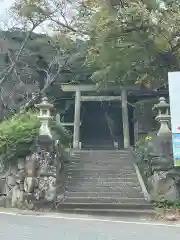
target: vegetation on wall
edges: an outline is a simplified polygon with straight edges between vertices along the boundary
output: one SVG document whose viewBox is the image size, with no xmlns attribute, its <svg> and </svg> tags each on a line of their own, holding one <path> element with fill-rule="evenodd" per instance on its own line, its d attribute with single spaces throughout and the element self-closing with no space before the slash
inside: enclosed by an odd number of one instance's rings
<svg viewBox="0 0 180 240">
<path fill-rule="evenodd" d="M 22 115 L 20 114 L 14 115 L 11 119 L 4 121 L 0 124 L 0 152 L 1 160 L 4 165 L 14 164 L 16 163 L 18 158 L 23 157 L 24 157 L 29 153 L 30 149 L 30 147 L 33 143 L 38 133 L 39 127 L 39 121 L 35 113 L 33 112 L 28 112 Z"/>
<path fill-rule="evenodd" d="M 140 136 L 139 138 L 135 143 L 134 149 L 136 154 L 137 160 L 137 162 L 139 162 L 143 161 L 146 154 L 147 143 L 146 138 L 147 140 L 147 135 L 142 135 L 144 136 Z"/>
<path fill-rule="evenodd" d="M 65 147 L 70 147 L 70 142 L 71 144 L 72 137 L 70 133 L 66 128 L 61 125 L 61 123 L 58 123 L 54 121 L 51 121 L 50 124 L 50 128 L 51 130 L 53 135 L 53 139 L 59 140 L 61 144 Z"/>
<path fill-rule="evenodd" d="M 148 134 L 148 133 L 156 130 L 157 128 L 157 124 L 158 124 L 156 120 L 155 121 L 155 116 L 158 114 L 152 110 L 153 106 L 158 102 L 158 99 L 156 98 L 149 99 L 141 99 L 135 103 L 134 104 L 135 114 L 135 118 L 138 122 L 138 129 L 139 133 Z"/>
<path fill-rule="evenodd" d="M 140 136 L 139 138 L 136 142 L 134 148 L 136 158 L 136 162 L 138 166 L 145 183 L 146 185 L 147 183 L 147 181 L 150 176 L 152 172 L 151 163 L 148 154 L 148 142 L 152 140 L 152 135 L 151 133 Z"/>
<path fill-rule="evenodd" d="M 18 114 L 12 117 L 11 119 L 3 121 L 0 125 L 0 157 L 1 161 L 4 166 L 12 165 L 17 163 L 18 158 L 24 158 L 30 153 L 31 149 L 35 142 L 36 137 L 38 136 L 40 124 L 39 120 L 37 117 L 37 112 L 30 111 L 23 114 Z M 54 134 L 55 139 L 59 139 L 62 145 L 67 146 L 71 138 L 68 131 L 67 131 L 60 125 L 57 126 L 55 122 L 51 122 L 50 127 Z"/>
</svg>

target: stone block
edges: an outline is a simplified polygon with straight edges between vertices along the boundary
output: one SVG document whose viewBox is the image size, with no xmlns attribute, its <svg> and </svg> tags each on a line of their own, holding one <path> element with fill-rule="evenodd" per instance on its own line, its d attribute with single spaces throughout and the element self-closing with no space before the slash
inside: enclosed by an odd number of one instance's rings
<svg viewBox="0 0 180 240">
<path fill-rule="evenodd" d="M 156 172 L 152 175 L 154 176 L 149 177 L 148 182 L 148 188 L 151 198 L 151 200 L 156 201 L 161 201 L 166 200 L 172 202 L 179 200 L 179 193 L 175 182 L 171 177 L 167 176 L 167 172 Z"/>
</svg>

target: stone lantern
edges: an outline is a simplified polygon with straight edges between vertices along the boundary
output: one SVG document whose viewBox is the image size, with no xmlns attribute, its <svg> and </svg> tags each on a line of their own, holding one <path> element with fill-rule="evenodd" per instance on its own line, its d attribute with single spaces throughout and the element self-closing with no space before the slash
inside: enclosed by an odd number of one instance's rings
<svg viewBox="0 0 180 240">
<path fill-rule="evenodd" d="M 168 126 L 170 119 L 169 109 L 169 105 L 166 101 L 164 97 L 161 97 L 158 104 L 154 105 L 153 110 L 158 110 L 158 113 L 155 119 L 160 123 L 160 127 L 156 134 L 153 135 L 151 140 L 148 142 L 147 147 L 148 154 L 151 164 L 152 172 L 156 171 L 160 171 L 160 169 L 165 169 L 167 170 L 172 167 L 172 146 L 171 131 Z"/>
<path fill-rule="evenodd" d="M 169 105 L 166 101 L 164 97 L 161 97 L 158 104 L 155 105 L 153 109 L 159 110 L 156 119 L 160 124 L 160 127 L 157 133 L 148 144 L 148 156 L 151 167 L 151 175 L 148 179 L 147 185 L 152 200 L 157 201 L 168 201 L 173 202 L 179 200 L 180 195 L 179 194 L 179 189 L 180 178 L 173 166 L 172 143 L 171 135 L 171 131 L 168 125 L 170 121 L 170 116 Z"/>
<path fill-rule="evenodd" d="M 53 109 L 53 105 L 48 102 L 48 99 L 49 98 L 45 97 L 41 100 L 43 101 L 39 104 L 36 104 L 36 107 L 39 108 L 40 112 L 38 117 L 40 120 L 41 124 L 39 132 L 40 137 L 41 136 L 47 136 L 51 138 L 52 140 L 52 135 L 50 130 L 49 127 L 49 120 L 52 119 L 50 110 Z"/>
<path fill-rule="evenodd" d="M 160 97 L 159 102 L 158 104 L 154 105 L 153 110 L 157 109 L 158 110 L 158 114 L 155 119 L 160 123 L 160 127 L 158 133 L 157 131 L 157 136 L 167 137 L 171 137 L 171 130 L 170 130 L 168 125 L 170 120 L 170 114 L 169 110 L 170 106 L 166 101 L 164 97 Z"/>
</svg>

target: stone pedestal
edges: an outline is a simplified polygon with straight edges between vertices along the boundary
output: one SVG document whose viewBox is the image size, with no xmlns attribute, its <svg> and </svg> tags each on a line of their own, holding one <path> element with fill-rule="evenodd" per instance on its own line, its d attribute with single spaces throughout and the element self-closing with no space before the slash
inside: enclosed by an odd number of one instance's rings
<svg viewBox="0 0 180 240">
<path fill-rule="evenodd" d="M 41 123 L 39 135 L 35 144 L 34 149 L 31 154 L 24 159 L 20 159 L 18 166 L 14 168 L 10 168 L 5 177 L 4 175 L 4 184 L 1 190 L 1 195 L 5 195 L 2 197 L 0 197 L 0 205 L 3 199 L 4 201 L 4 205 L 8 206 L 19 207 L 27 209 L 33 209 L 37 204 L 40 206 L 44 206 L 44 204 L 53 203 L 56 198 L 56 187 L 57 176 L 59 173 L 59 169 L 61 169 L 61 160 L 59 151 L 61 150 L 59 146 L 60 144 L 58 139 L 54 141 L 51 131 L 49 127 L 49 120 L 52 118 L 50 112 L 53 106 L 52 104 L 48 103 L 47 97 L 43 98 L 41 103 L 36 105 L 40 110 L 39 118 Z M 59 145 L 54 142 L 58 142 Z"/>
<path fill-rule="evenodd" d="M 158 111 L 158 116 L 157 114 L 156 120 L 160 123 L 160 127 L 156 135 L 152 136 L 148 144 L 148 153 L 149 161 L 151 164 L 151 168 L 152 176 L 149 177 L 148 182 L 148 186 L 151 197 L 152 200 L 157 201 L 164 201 L 164 200 L 173 202 L 178 200 L 180 196 L 178 187 L 176 183 L 176 174 L 169 174 L 170 170 L 172 173 L 173 167 L 172 145 L 171 136 L 171 131 L 168 126 L 170 118 L 169 111 L 169 104 L 165 100 L 165 98 L 160 98 L 160 102 L 154 106 L 153 110 L 154 109 Z"/>
</svg>

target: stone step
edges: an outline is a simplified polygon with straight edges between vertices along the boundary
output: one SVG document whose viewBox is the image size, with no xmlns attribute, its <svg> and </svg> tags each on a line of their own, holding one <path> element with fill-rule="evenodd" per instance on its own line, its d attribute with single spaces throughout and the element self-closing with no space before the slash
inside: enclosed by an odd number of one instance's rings
<svg viewBox="0 0 180 240">
<path fill-rule="evenodd" d="M 71 181 L 69 180 L 75 181 L 79 183 L 85 183 L 92 182 L 96 183 L 100 182 L 107 183 L 116 183 L 120 182 L 118 183 L 125 182 L 139 182 L 135 174 L 133 177 L 133 175 L 129 175 L 125 177 L 123 176 L 101 176 L 103 177 L 99 176 L 86 176 L 82 177 L 78 175 L 79 176 L 74 176 L 74 178 L 71 174 L 71 176 L 68 176 L 68 180 Z"/>
<path fill-rule="evenodd" d="M 98 182 L 94 184 L 94 182 L 84 183 L 81 184 L 75 181 L 73 182 L 74 181 L 67 183 L 69 184 L 68 189 L 69 190 L 73 188 L 77 188 L 82 189 L 80 188 L 87 189 L 85 188 L 93 189 L 91 188 L 96 189 L 100 191 L 101 191 L 102 188 L 102 192 L 104 188 L 110 189 L 111 188 L 118 188 L 118 191 L 122 190 L 123 191 L 124 189 L 129 190 L 133 190 L 133 189 L 137 190 L 137 189 L 141 191 L 141 188 L 139 183 L 138 182 L 132 183 L 123 182 L 109 183 L 109 184 L 101 182 L 102 183 Z"/>
<path fill-rule="evenodd" d="M 92 162 L 96 161 L 103 162 L 111 162 L 109 163 L 124 161 L 132 161 L 132 158 L 129 156 L 123 156 L 125 157 L 121 156 L 122 157 L 118 156 L 111 157 L 99 156 L 81 156 L 77 157 L 71 157 L 72 161 L 76 161 L 75 162 L 79 161 Z"/>
<path fill-rule="evenodd" d="M 132 159 L 130 158 L 117 158 L 111 159 L 113 158 L 107 159 L 101 159 L 93 157 L 93 159 L 83 158 L 84 157 L 80 158 L 71 158 L 71 161 L 69 162 L 74 163 L 84 163 L 88 164 L 95 163 L 107 164 L 108 163 L 114 165 L 112 164 L 125 163 L 133 163 Z"/>
<path fill-rule="evenodd" d="M 102 186 L 112 186 L 116 184 L 119 186 L 127 186 L 127 185 L 131 186 L 135 186 L 140 185 L 138 180 L 137 178 L 131 179 L 122 179 L 124 178 L 118 179 L 112 179 L 98 178 L 80 178 L 70 178 L 69 176 L 68 181 L 68 183 L 71 184 L 75 184 L 80 186 L 89 185 L 93 185 L 93 186 L 97 185 Z"/>
<path fill-rule="evenodd" d="M 106 193 L 112 193 L 112 192 L 116 193 L 121 191 L 124 191 L 124 189 L 122 190 L 122 187 L 118 186 L 114 187 L 116 186 L 110 187 L 112 186 L 107 187 L 109 186 L 72 186 L 74 185 L 67 187 L 67 191 L 72 192 L 77 192 L 77 191 L 81 192 L 85 192 L 89 193 L 89 192 Z M 137 191 L 141 192 L 142 191 L 140 187 L 141 186 L 136 186 L 132 187 L 137 189 L 132 190 L 129 189 L 127 190 L 128 192 L 133 191 L 137 192 Z"/>
<path fill-rule="evenodd" d="M 68 184 L 70 186 L 78 186 L 79 188 L 82 187 L 87 187 L 87 188 L 92 186 L 93 187 L 113 187 L 111 188 L 115 187 L 124 186 L 128 185 L 133 187 L 140 186 L 139 182 L 136 179 L 134 182 L 120 181 L 108 182 L 104 182 L 100 180 L 96 181 L 97 180 L 89 180 L 89 182 L 85 181 L 83 182 L 82 180 L 81 182 L 76 180 L 77 179 L 69 179 Z"/>
<path fill-rule="evenodd" d="M 72 170 L 75 171 L 73 170 L 78 171 L 78 170 L 81 171 L 106 171 L 111 172 L 109 171 L 114 171 L 118 172 L 118 170 L 130 171 L 134 171 L 134 166 L 120 166 L 122 167 L 118 166 L 105 166 L 107 167 L 96 165 L 91 167 L 89 166 L 81 166 L 83 165 L 79 166 L 80 167 L 70 165 L 68 169 L 70 170 L 68 171 Z"/>
<path fill-rule="evenodd" d="M 93 161 L 97 160 L 101 161 L 105 161 L 112 160 L 110 161 L 125 160 L 132 159 L 132 157 L 128 155 L 120 156 L 106 156 L 104 155 L 100 156 L 96 155 L 88 156 L 83 155 L 81 156 L 71 156 L 71 159 L 73 159 L 77 161 L 77 160 L 81 160 L 86 159 L 86 161 L 90 160 Z"/>
<path fill-rule="evenodd" d="M 123 172 L 114 173 L 104 172 L 100 174 L 101 173 L 96 172 L 92 173 L 93 172 L 85 172 L 87 173 L 75 171 L 70 171 L 72 172 L 68 172 L 68 178 L 79 178 L 83 179 L 88 178 L 95 179 L 99 178 L 104 179 L 104 178 L 108 179 L 112 179 L 117 178 L 115 179 L 122 178 L 127 179 L 131 178 L 135 178 L 137 179 L 136 173 L 134 172 L 127 173 Z"/>
<path fill-rule="evenodd" d="M 74 213 L 85 214 L 89 214 L 93 215 L 97 214 L 99 217 L 102 213 L 102 216 L 108 216 L 127 217 L 127 216 L 132 218 L 133 217 L 153 217 L 153 218 L 158 215 L 156 213 L 153 209 L 151 205 L 147 202 L 143 201 L 140 199 L 134 199 L 130 201 L 128 200 L 130 199 L 123 199 L 121 203 L 120 202 L 116 203 L 95 203 L 78 203 L 66 201 L 62 204 L 60 205 L 61 211 L 67 212 L 71 212 L 74 211 Z"/>
<path fill-rule="evenodd" d="M 133 157 L 129 154 L 113 154 L 115 155 L 110 154 L 112 155 L 108 154 L 110 155 L 104 154 L 87 154 L 89 155 L 85 154 L 71 154 L 71 157 L 74 158 L 84 158 L 84 157 L 88 158 L 92 157 L 97 158 L 105 157 L 104 156 L 109 159 L 114 159 L 127 158 L 131 158 Z"/>
<path fill-rule="evenodd" d="M 77 154 L 81 154 L 85 153 L 88 154 L 92 153 L 94 154 L 99 153 L 103 154 L 102 153 L 110 154 L 109 153 L 113 154 L 122 153 L 130 153 L 129 150 L 124 150 L 126 149 L 122 150 L 123 149 L 119 150 L 113 150 L 115 149 L 111 150 L 93 150 L 91 151 L 83 149 L 81 150 L 77 150 L 73 149 L 72 152 Z"/>
<path fill-rule="evenodd" d="M 79 156 L 81 157 L 71 157 L 72 161 L 79 162 L 77 161 L 93 162 L 97 161 L 102 162 L 110 162 L 110 163 L 126 161 L 132 161 L 132 158 L 128 156 L 120 157 L 121 156 L 112 157 L 114 156 L 107 158 L 109 157 L 99 156 L 87 156 L 89 157 L 83 156 Z"/>
<path fill-rule="evenodd" d="M 149 206 L 150 204 L 142 198 L 141 197 L 135 198 L 130 198 L 126 197 L 116 198 L 94 197 L 88 198 L 82 197 L 78 197 L 66 196 L 64 199 L 64 204 L 68 204 L 72 206 L 76 204 L 83 205 L 81 204 L 88 205 L 95 205 L 99 206 L 102 204 L 103 206 L 103 204 L 107 206 L 107 204 L 108 204 L 117 208 L 122 204 L 124 205 L 123 207 L 125 208 L 125 205 L 131 206 L 129 205 L 135 206 L 139 205 L 140 206 Z"/>
<path fill-rule="evenodd" d="M 70 176 L 68 176 L 68 180 L 70 183 L 70 181 L 74 182 L 74 181 L 80 184 L 81 183 L 85 183 L 85 184 L 89 182 L 94 183 L 104 183 L 111 184 L 115 183 L 130 182 L 139 182 L 136 176 L 132 177 L 134 176 L 125 177 L 127 178 L 121 177 L 117 177 L 117 178 L 113 176 L 114 177 L 98 177 L 88 176 L 84 176 L 83 178 L 79 176 L 74 177 Z"/>
<path fill-rule="evenodd" d="M 105 166 L 107 167 L 99 166 L 96 165 L 91 167 L 82 166 L 82 165 L 78 167 L 72 166 L 70 166 L 69 165 L 68 170 L 73 171 L 82 171 L 80 172 L 84 171 L 88 172 L 90 171 L 95 172 L 93 171 L 112 172 L 110 171 L 116 172 L 120 172 L 125 171 L 130 172 L 134 172 L 135 170 L 134 166 L 115 166 L 117 167 L 113 166 L 114 167 L 110 166 Z"/>
<path fill-rule="evenodd" d="M 123 151 L 104 151 L 83 151 L 74 153 L 71 159 L 68 169 L 68 178 L 66 184 L 65 196 L 63 205 L 68 208 L 78 208 L 79 205 L 82 210 L 83 207 L 89 209 L 89 206 L 95 204 L 94 206 L 103 206 L 107 209 L 107 204 L 113 206 L 128 205 L 132 206 L 136 205 L 141 206 L 149 206 L 149 203 L 144 200 L 144 195 L 140 186 L 133 163 L 131 153 L 125 150 Z"/>
<path fill-rule="evenodd" d="M 130 177 L 118 176 L 100 176 L 95 175 L 93 176 L 82 176 L 84 177 L 77 175 L 79 176 L 75 176 L 71 175 L 72 176 L 68 176 L 68 181 L 76 182 L 80 184 L 92 183 L 96 184 L 97 183 L 106 183 L 110 184 L 115 183 L 135 183 L 139 182 L 136 176 L 128 176 Z"/>
<path fill-rule="evenodd" d="M 130 160 L 131 162 L 132 158 L 133 157 L 126 155 L 128 156 L 111 156 L 107 157 L 103 155 L 104 156 L 76 156 L 76 157 L 74 156 L 70 158 L 75 161 L 80 161 L 80 160 L 88 162 L 89 161 L 93 162 L 94 161 L 108 162 L 109 161 L 111 162 L 126 161 Z"/>
<path fill-rule="evenodd" d="M 93 151 L 83 152 L 83 151 L 79 153 L 75 152 L 71 152 L 71 155 L 74 156 L 88 156 L 86 157 L 93 156 L 107 156 L 107 157 L 111 156 L 115 157 L 114 156 L 118 157 L 116 156 L 132 156 L 131 153 L 127 152 L 123 152 L 113 151 L 115 152 L 111 151 L 113 152 L 104 151 L 96 152 L 98 151 Z"/>
<path fill-rule="evenodd" d="M 77 168 L 82 166 L 85 167 L 99 167 L 97 166 L 106 168 L 109 167 L 120 167 L 122 168 L 123 166 L 126 167 L 130 166 L 133 167 L 133 162 L 130 161 L 120 162 L 115 163 L 110 161 L 108 162 L 97 162 L 99 161 L 89 162 L 82 161 L 80 162 L 69 162 L 69 166 L 77 167 Z"/>
<path fill-rule="evenodd" d="M 91 157 L 100 158 L 103 156 L 104 156 L 109 159 L 113 159 L 116 158 L 114 159 L 123 158 L 132 158 L 131 154 L 127 153 L 117 154 L 108 154 L 104 153 L 100 154 L 101 153 L 97 154 L 92 153 L 86 154 L 87 153 L 81 154 L 72 153 L 71 156 L 73 158 L 80 158 L 84 157 L 89 158 Z"/>
<path fill-rule="evenodd" d="M 93 174 L 88 174 L 80 173 L 76 174 L 73 172 L 74 173 L 69 173 L 68 175 L 68 179 L 74 179 L 72 180 L 81 179 L 89 179 L 89 181 L 92 180 L 99 179 L 99 180 L 103 179 L 107 178 L 105 179 L 118 178 L 116 179 L 121 178 L 128 179 L 130 175 L 129 176 L 125 175 L 121 175 L 118 173 L 114 174 L 116 173 L 112 174 L 107 173 L 105 174 L 97 174 L 99 173 Z M 134 180 L 138 178 L 135 178 L 135 174 L 134 176 L 131 177 L 134 177 Z"/>
<path fill-rule="evenodd" d="M 107 171 L 115 171 L 116 169 L 116 172 L 121 171 L 135 171 L 134 165 L 120 165 L 122 164 L 115 165 L 111 166 L 113 165 L 90 165 L 92 166 L 82 165 L 82 164 L 78 166 L 70 165 L 69 164 L 68 169 L 71 169 L 77 171 L 77 170 L 82 171 L 92 171 L 90 170 L 95 171 L 96 170 Z"/>
<path fill-rule="evenodd" d="M 74 212 L 76 214 L 81 214 L 103 216 L 104 218 L 104 216 L 122 217 L 138 218 L 142 218 L 142 217 L 146 218 L 155 219 L 156 216 L 157 218 L 157 213 L 152 209 L 147 208 L 143 209 L 142 206 L 141 206 L 137 208 L 134 205 L 134 209 L 129 209 L 131 208 L 126 209 L 122 209 L 116 208 L 118 209 L 111 208 L 111 206 L 109 206 L 110 208 L 99 206 L 99 208 L 89 208 L 89 206 L 88 204 L 86 208 L 84 208 L 80 205 L 76 206 L 77 205 L 73 205 L 73 209 L 69 204 L 63 204 L 65 205 L 61 205 L 61 211 L 65 212 L 66 213 L 70 213 Z"/>
<path fill-rule="evenodd" d="M 70 170 L 68 172 L 69 177 L 70 176 L 79 176 L 83 177 L 86 176 L 99 177 L 97 176 L 101 177 L 105 177 L 104 178 L 109 176 L 110 177 L 119 177 L 123 176 L 125 179 L 126 175 L 127 177 L 131 175 L 132 173 L 132 176 L 135 176 L 135 172 L 133 171 L 123 172 L 115 170 L 113 172 L 112 170 L 110 171 L 105 170 L 107 171 L 102 170 L 104 171 L 99 170 L 97 171 L 98 170 L 86 171 Z"/>
<path fill-rule="evenodd" d="M 126 152 L 122 153 L 118 152 L 113 153 L 99 152 L 97 153 L 89 151 L 89 153 L 81 152 L 83 153 L 71 153 L 71 156 L 74 157 L 83 157 L 81 156 L 85 157 L 83 156 L 88 157 L 99 157 L 106 156 L 108 158 L 115 158 L 113 157 L 117 158 L 120 157 L 118 158 L 123 157 L 131 157 L 132 155 L 130 153 Z"/>
<path fill-rule="evenodd" d="M 123 198 L 121 203 L 93 203 L 79 203 L 71 202 L 67 201 L 67 199 L 64 200 L 64 204 L 61 204 L 71 209 L 72 208 L 90 209 L 98 209 L 96 210 L 103 209 L 112 209 L 116 210 L 121 209 L 127 210 L 134 209 L 147 209 L 151 210 L 153 209 L 152 205 L 148 202 L 144 200 L 140 199 L 132 199 L 130 200 L 125 198 L 124 200 Z M 132 201 L 134 202 L 132 205 Z"/>
<path fill-rule="evenodd" d="M 121 171 L 135 171 L 134 165 L 120 165 L 122 164 L 111 166 L 113 165 L 104 165 L 106 166 L 100 165 L 93 165 L 89 166 L 83 165 L 82 164 L 78 166 L 70 165 L 69 164 L 68 169 L 83 171 L 88 171 L 93 170 L 93 171 L 97 170 L 106 171 L 111 171 L 109 170 L 113 171 L 116 170 L 116 172 Z"/>
<path fill-rule="evenodd" d="M 125 186 L 129 186 L 133 187 L 140 186 L 139 182 L 136 178 L 134 181 L 124 181 L 120 180 L 116 181 L 117 180 L 111 181 L 106 181 L 108 180 L 103 181 L 102 179 L 90 179 L 89 181 L 87 180 L 82 181 L 75 179 L 70 179 L 69 178 L 68 183 L 71 184 L 79 186 L 85 186 L 83 185 L 89 186 L 87 185 L 94 186 L 98 186 L 96 185 L 103 186 L 107 186 L 107 187 L 115 185 L 125 187 Z"/>
<path fill-rule="evenodd" d="M 96 159 L 92 160 L 92 159 L 88 161 L 87 159 L 82 159 L 79 161 L 78 159 L 78 161 L 73 159 L 73 160 L 70 161 L 71 164 L 90 164 L 88 165 L 93 164 L 101 164 L 103 165 L 108 164 L 114 166 L 112 165 L 119 164 L 131 164 L 134 162 L 132 161 L 130 160 L 132 159 L 125 159 L 121 160 L 123 159 L 111 160 L 102 160 Z"/>
<path fill-rule="evenodd" d="M 78 158 L 84 158 L 84 157 L 88 158 L 92 157 L 97 158 L 105 157 L 109 159 L 119 159 L 123 158 L 121 159 L 127 158 L 131 158 L 133 157 L 129 154 L 123 154 L 119 155 L 119 154 L 114 155 L 98 154 L 93 154 L 89 155 L 91 154 L 87 155 L 86 154 L 76 155 L 75 154 L 70 157 L 77 159 Z"/>
<path fill-rule="evenodd" d="M 89 151 L 88 153 L 86 152 L 79 152 L 81 153 L 73 152 L 71 153 L 72 157 L 74 156 L 78 157 L 76 156 L 88 156 L 86 157 L 93 156 L 107 156 L 108 158 L 111 157 L 119 157 L 126 156 L 130 156 L 132 155 L 128 152 L 111 152 L 113 153 L 109 152 L 103 152 Z"/>
<path fill-rule="evenodd" d="M 66 191 L 65 194 L 68 198 L 72 197 L 73 198 L 80 198 L 80 197 L 88 199 L 94 198 L 98 199 L 100 196 L 100 198 L 113 199 L 119 199 L 123 197 L 130 198 L 142 198 L 142 200 L 144 196 L 143 193 L 140 192 L 140 190 L 132 190 L 127 192 L 127 191 L 125 188 L 123 192 L 121 189 L 121 192 L 83 192 L 77 191 L 79 192 Z"/>
<path fill-rule="evenodd" d="M 100 157 L 91 157 L 94 159 L 82 157 L 80 158 L 71 158 L 72 160 L 72 162 L 79 162 L 77 161 L 81 162 L 81 161 L 89 163 L 92 162 L 99 162 L 103 163 L 104 161 L 104 163 L 108 162 L 111 163 L 126 162 L 132 162 L 132 159 L 127 157 L 122 158 L 116 157 L 118 158 L 113 157 L 115 158 L 104 159 L 100 159 Z"/>
<path fill-rule="evenodd" d="M 86 181 L 82 181 L 74 179 L 69 179 L 68 183 L 70 186 L 74 186 L 75 185 L 79 187 L 89 187 L 93 186 L 98 187 L 114 187 L 127 186 L 127 185 L 132 187 L 136 187 L 140 186 L 139 182 L 136 180 L 132 182 L 133 181 L 104 181 L 100 179 L 98 180 L 95 179 L 87 181 L 86 179 Z"/>
<path fill-rule="evenodd" d="M 106 168 L 116 168 L 116 167 L 120 168 L 124 167 L 125 168 L 134 168 L 134 166 L 132 162 L 118 163 L 100 163 L 96 162 L 90 163 L 83 162 L 79 163 L 70 162 L 69 165 L 69 167 L 73 167 L 76 168 L 74 167 L 78 168 L 81 167 L 86 168 L 84 167 L 89 168 L 97 167 L 102 168 L 108 169 Z"/>
<path fill-rule="evenodd" d="M 89 156 L 83 155 L 75 155 L 70 157 L 73 159 L 78 159 L 76 160 L 81 159 L 87 158 L 85 159 L 90 160 L 92 157 L 94 160 L 97 159 L 102 161 L 104 160 L 104 161 L 108 159 L 111 160 L 126 159 L 132 159 L 132 157 L 128 154 L 124 155 L 113 155 L 115 156 L 111 155 L 108 156 L 104 155 L 87 155 Z M 105 157 L 105 159 L 101 159 L 103 158 L 101 157 Z"/>
<path fill-rule="evenodd" d="M 89 159 L 93 157 L 93 158 L 98 159 L 104 160 L 109 159 L 113 159 L 111 160 L 116 159 L 132 159 L 132 156 L 129 154 L 125 154 L 119 155 L 115 154 L 117 155 L 111 155 L 101 154 L 103 155 L 98 154 L 86 155 L 87 154 L 75 155 L 75 154 L 71 156 L 73 159 L 80 159 L 84 158 Z M 105 157 L 105 159 L 102 159 L 102 157 Z"/>
<path fill-rule="evenodd" d="M 115 150 L 115 148 L 113 144 L 113 143 L 114 142 L 110 143 L 106 145 L 107 144 L 102 144 L 88 145 L 83 144 L 82 147 L 82 149 L 87 150 Z"/>
<path fill-rule="evenodd" d="M 114 173 L 122 172 L 122 171 L 127 173 L 131 173 L 135 171 L 134 167 L 133 166 L 129 167 L 126 167 L 128 168 L 121 166 L 123 167 L 118 167 L 117 165 L 117 168 L 110 169 L 106 168 L 99 168 L 98 171 L 101 172 L 107 172 L 112 173 L 116 172 Z M 91 173 L 96 172 L 97 172 L 97 169 L 95 168 L 90 169 L 92 168 L 85 169 L 83 168 L 73 168 L 71 171 L 70 165 L 68 169 L 70 173 L 72 171 L 77 172 L 77 171 L 81 172 L 83 171 L 84 173 L 93 172 Z"/>
</svg>

